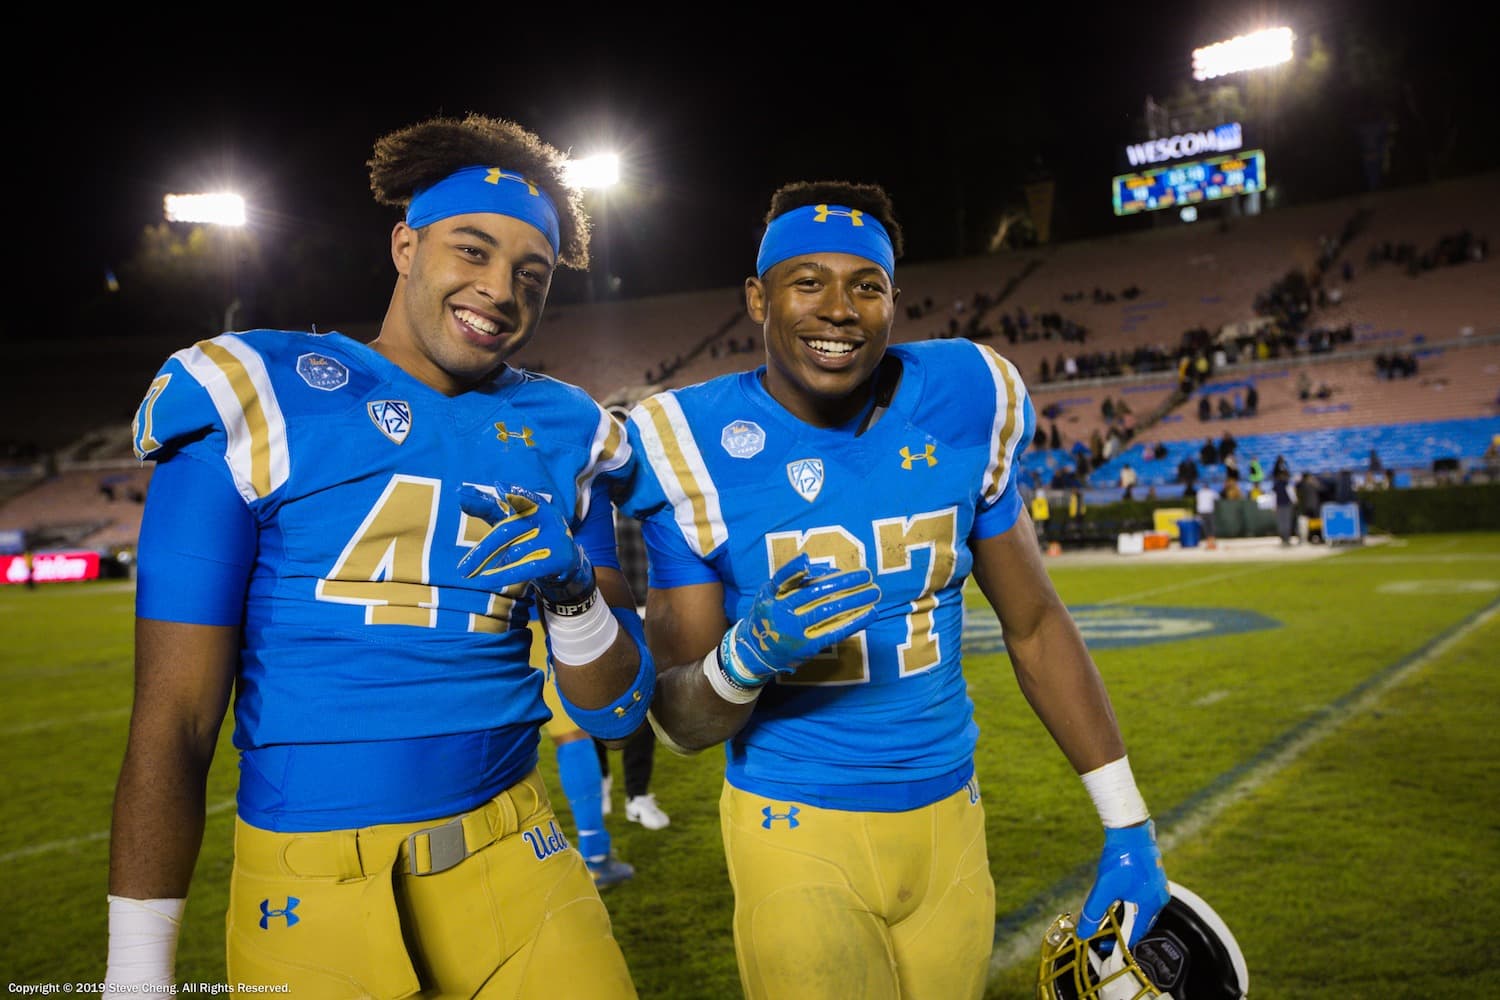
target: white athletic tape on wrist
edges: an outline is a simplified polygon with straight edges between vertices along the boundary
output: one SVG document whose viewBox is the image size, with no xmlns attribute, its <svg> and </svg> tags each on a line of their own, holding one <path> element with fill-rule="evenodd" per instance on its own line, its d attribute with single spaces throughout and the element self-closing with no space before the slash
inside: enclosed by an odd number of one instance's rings
<svg viewBox="0 0 1500 1000">
<path fill-rule="evenodd" d="M 602 600 L 596 600 L 584 613 L 573 615 L 554 615 L 544 605 L 543 609 L 554 662 L 570 666 L 577 666 L 591 663 L 610 649 L 619 633 L 619 626 L 608 604 Z"/>
<path fill-rule="evenodd" d="M 714 647 L 705 657 L 702 662 L 702 670 L 716 693 L 725 701 L 734 704 L 748 704 L 757 698 L 763 685 L 752 687 L 743 686 L 730 678 L 724 669 L 719 657 L 720 647 Z"/>
<path fill-rule="evenodd" d="M 1081 779 L 1093 802 L 1103 825 L 1109 829 L 1136 825 L 1150 818 L 1146 805 L 1136 785 L 1127 755 L 1082 775 Z"/>
<path fill-rule="evenodd" d="M 106 984 L 112 986 L 170 986 L 174 983 L 175 955 L 186 899 L 136 899 L 108 895 L 109 910 L 108 925 L 109 930 Z"/>
</svg>

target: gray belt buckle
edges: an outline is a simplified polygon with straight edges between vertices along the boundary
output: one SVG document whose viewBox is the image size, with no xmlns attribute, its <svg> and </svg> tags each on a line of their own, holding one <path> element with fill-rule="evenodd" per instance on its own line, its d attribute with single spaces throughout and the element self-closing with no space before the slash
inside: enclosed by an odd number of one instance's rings
<svg viewBox="0 0 1500 1000">
<path fill-rule="evenodd" d="M 407 839 L 410 874 L 421 876 L 435 874 L 448 870 L 468 857 L 461 816 L 443 824 L 413 832 Z M 422 872 L 417 870 L 416 838 L 424 835 L 429 839 L 430 871 Z"/>
</svg>

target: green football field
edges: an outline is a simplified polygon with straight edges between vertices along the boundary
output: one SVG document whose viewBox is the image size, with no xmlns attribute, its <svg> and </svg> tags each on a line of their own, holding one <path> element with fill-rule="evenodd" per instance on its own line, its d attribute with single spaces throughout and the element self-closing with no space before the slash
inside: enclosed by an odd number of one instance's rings
<svg viewBox="0 0 1500 1000">
<path fill-rule="evenodd" d="M 1139 784 L 1154 813 L 1169 875 L 1210 902 L 1235 933 L 1249 964 L 1252 996 L 1277 1000 L 1500 996 L 1500 973 L 1486 963 L 1488 936 L 1500 922 L 1500 621 L 1500 534 L 1463 534 L 1388 539 L 1311 558 L 1264 549 L 1196 553 L 1196 558 L 1062 556 L 1047 563 L 1059 590 L 1079 621 L 1111 691 Z M 12 996 L 23 986 L 99 981 L 104 967 L 108 831 L 113 787 L 125 739 L 131 697 L 132 587 L 108 583 L 0 588 L 0 760 L 4 760 L 0 800 L 0 970 Z M 1102 837 L 1086 793 L 1019 694 L 992 618 L 974 591 L 965 660 L 981 730 L 978 764 L 997 891 L 996 947 L 988 998 L 1030 998 L 1042 930 L 1058 912 L 1079 907 Z M 642 997 L 716 999 L 740 996 L 729 929 L 732 907 L 717 828 L 720 753 L 681 758 L 659 748 L 653 788 L 673 823 L 654 833 L 624 821 L 618 781 L 611 825 L 619 854 L 637 867 L 637 877 L 604 896 Z M 220 983 L 235 771 L 226 728 L 209 790 L 210 816 L 179 950 L 179 979 Z M 570 823 L 547 742 L 542 767 L 566 825 Z"/>
</svg>

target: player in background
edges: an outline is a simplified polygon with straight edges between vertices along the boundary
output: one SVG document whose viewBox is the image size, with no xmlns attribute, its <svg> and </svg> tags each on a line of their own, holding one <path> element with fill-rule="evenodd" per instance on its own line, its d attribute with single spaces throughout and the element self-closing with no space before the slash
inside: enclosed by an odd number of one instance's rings
<svg viewBox="0 0 1500 1000">
<path fill-rule="evenodd" d="M 506 365 L 537 330 L 555 268 L 587 266 L 588 224 L 578 196 L 562 185 L 563 155 L 514 122 L 472 115 L 425 120 L 380 137 L 368 165 L 375 200 L 403 211 L 389 238 L 396 282 L 376 340 L 269 330 L 224 334 L 173 354 L 148 388 L 134 425 L 137 455 L 156 463 L 142 524 L 137 602 L 136 683 L 130 733 L 116 793 L 109 884 L 109 987 L 171 983 L 177 934 L 204 828 L 205 781 L 231 692 L 240 774 L 226 933 L 228 981 L 289 989 L 296 996 L 556 996 L 559 982 L 586 982 L 590 998 L 637 995 L 594 880 L 560 828 L 537 770 L 546 678 L 530 664 L 531 618 L 541 615 L 559 692 L 575 722 L 604 739 L 623 739 L 641 725 L 655 678 L 631 592 L 618 571 L 604 479 L 629 460 L 620 426 L 579 388 Z"/>
<path fill-rule="evenodd" d="M 888 197 L 878 185 L 792 183 L 774 194 L 754 274 L 745 284 L 747 312 L 765 333 L 766 365 L 646 398 L 630 412 L 629 431 L 637 472 L 621 508 L 643 520 L 651 573 L 645 624 L 660 674 L 651 720 L 664 742 L 681 753 L 726 744 L 721 829 L 735 901 L 734 938 L 742 985 L 748 998 L 956 998 L 982 995 L 993 941 L 994 891 L 973 757 L 978 733 L 960 660 L 964 585 L 971 574 L 999 620 L 1020 688 L 1091 794 L 1104 824 L 1104 846 L 1081 922 L 1097 924 L 1113 900 L 1124 900 L 1138 937 L 1169 897 L 1160 855 L 1104 685 L 1073 620 L 1051 584 L 1017 488 L 1018 460 L 1036 425 L 1032 405 L 1016 368 L 989 348 L 963 339 L 891 345 L 902 237 Z"/>
<path fill-rule="evenodd" d="M 597 741 L 572 720 L 558 695 L 555 683 L 549 678 L 543 693 L 551 718 L 545 728 L 555 748 L 559 783 L 574 821 L 577 848 L 584 858 L 597 887 L 604 890 L 629 880 L 635 875 L 634 867 L 618 858 L 613 851 L 613 842 L 605 822 L 604 777 L 595 745 L 606 746 L 606 741 Z M 539 621 L 531 623 L 534 638 L 531 661 L 534 667 L 546 672 L 545 635 Z M 649 726 L 642 726 L 638 732 L 653 735 Z"/>
</svg>

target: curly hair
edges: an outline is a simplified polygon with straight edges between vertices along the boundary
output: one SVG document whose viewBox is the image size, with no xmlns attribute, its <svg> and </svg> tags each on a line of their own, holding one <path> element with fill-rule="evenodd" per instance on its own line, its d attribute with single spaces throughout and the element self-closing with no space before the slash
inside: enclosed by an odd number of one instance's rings
<svg viewBox="0 0 1500 1000">
<path fill-rule="evenodd" d="M 764 221 L 768 224 L 776 218 L 794 209 L 810 205 L 834 204 L 861 211 L 877 219 L 886 230 L 892 242 L 894 257 L 899 260 L 904 250 L 902 229 L 895 218 L 894 210 L 889 194 L 879 184 L 838 181 L 800 181 L 785 184 L 772 194 L 770 208 Z"/>
<path fill-rule="evenodd" d="M 559 265 L 582 270 L 589 265 L 590 222 L 583 208 L 582 193 L 562 182 L 566 155 L 513 121 L 472 113 L 462 118 L 434 117 L 388 133 L 377 140 L 368 163 L 371 189 L 378 203 L 406 209 L 415 193 L 468 166 L 500 166 L 520 173 L 548 195 L 558 210 L 560 234 Z"/>
</svg>

